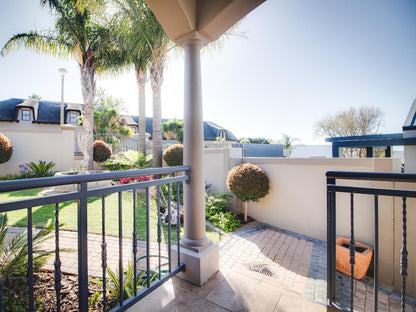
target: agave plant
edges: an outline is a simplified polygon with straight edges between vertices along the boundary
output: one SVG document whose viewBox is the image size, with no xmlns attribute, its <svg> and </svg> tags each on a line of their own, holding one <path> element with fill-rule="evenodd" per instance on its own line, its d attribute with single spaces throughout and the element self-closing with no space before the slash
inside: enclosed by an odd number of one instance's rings
<svg viewBox="0 0 416 312">
<path fill-rule="evenodd" d="M 8 219 L 7 214 L 0 214 L 0 277 L 3 287 L 4 302 L 7 310 L 14 311 L 25 311 L 28 299 L 27 292 L 28 251 L 27 235 L 26 231 L 18 234 L 9 241 L 5 239 L 8 227 L 7 225 Z M 33 264 L 34 272 L 38 271 L 45 262 L 47 258 L 54 251 L 45 251 L 39 248 L 39 244 L 48 239 L 47 235 L 54 229 L 53 223 L 49 223 L 44 229 L 40 229 L 33 237 Z"/>
<path fill-rule="evenodd" d="M 26 164 L 32 172 L 34 177 L 42 177 L 53 176 L 55 172 L 50 170 L 54 167 L 55 167 L 55 163 L 51 161 L 52 162 L 47 163 L 44 161 L 40 160 L 38 165 L 33 162 L 31 162 Z"/>
</svg>

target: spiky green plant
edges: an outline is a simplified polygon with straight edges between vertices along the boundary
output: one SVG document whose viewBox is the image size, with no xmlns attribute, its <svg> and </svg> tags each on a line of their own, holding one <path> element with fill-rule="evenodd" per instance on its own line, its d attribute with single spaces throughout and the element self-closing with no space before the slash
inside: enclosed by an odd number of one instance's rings
<svg viewBox="0 0 416 312">
<path fill-rule="evenodd" d="M 47 163 L 44 161 L 40 160 L 38 164 L 31 162 L 26 164 L 32 172 L 31 172 L 34 177 L 44 177 L 53 176 L 55 172 L 50 170 L 55 167 L 55 163 L 51 161 L 52 162 Z"/>
<path fill-rule="evenodd" d="M 10 240 L 5 239 L 8 228 L 7 223 L 8 221 L 7 214 L 0 214 L 0 278 L 3 285 L 3 295 L 6 311 L 26 311 L 28 302 L 28 298 L 27 294 L 28 290 L 27 284 L 28 264 L 28 252 L 27 231 L 19 233 Z M 46 251 L 39 248 L 39 244 L 48 239 L 47 235 L 54 229 L 53 223 L 48 223 L 45 228 L 39 230 L 33 237 L 33 266 L 34 272 L 38 271 L 45 262 L 47 258 L 54 251 Z"/>
<path fill-rule="evenodd" d="M 123 300 L 127 299 L 134 295 L 134 263 L 129 262 L 126 270 L 124 270 L 123 279 L 123 287 L 122 291 L 123 295 Z M 106 284 L 107 293 L 109 300 L 119 300 L 120 288 L 120 279 L 119 274 L 114 273 L 108 266 L 107 268 L 107 273 L 109 277 Z M 147 279 L 147 275 L 145 271 L 140 271 L 137 277 L 137 284 L 136 282 L 137 291 L 141 290 L 146 285 Z M 158 277 L 158 273 L 153 271 L 149 272 L 150 276 L 150 282 L 151 282 Z M 98 285 L 103 286 L 103 281 L 98 279 L 90 279 L 90 281 Z"/>
</svg>

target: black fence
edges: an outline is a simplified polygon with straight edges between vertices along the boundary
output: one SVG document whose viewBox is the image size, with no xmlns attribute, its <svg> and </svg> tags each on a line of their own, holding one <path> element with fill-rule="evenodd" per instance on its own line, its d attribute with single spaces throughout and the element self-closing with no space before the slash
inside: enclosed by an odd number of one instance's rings
<svg viewBox="0 0 416 312">
<path fill-rule="evenodd" d="M 78 261 L 79 311 L 89 311 L 88 293 L 89 294 L 87 221 L 88 199 L 92 197 L 101 197 L 102 216 L 101 253 L 102 280 L 106 281 L 108 277 L 106 272 L 107 266 L 107 256 L 105 203 L 106 195 L 118 193 L 118 208 L 119 266 L 119 303 L 112 311 L 124 311 L 173 276 L 184 269 L 184 265 L 180 261 L 180 245 L 180 214 L 176 213 L 177 259 L 173 259 L 171 253 L 172 246 L 171 241 L 171 184 L 176 184 L 177 195 L 179 199 L 179 184 L 188 180 L 189 167 L 185 166 L 174 167 L 91 174 L 87 174 L 0 182 L 0 193 L 73 184 L 77 185 L 77 191 L 14 201 L 0 202 L 0 214 L 20 209 L 27 209 L 28 272 L 27 276 L 29 304 L 28 311 L 35 311 L 36 301 L 34 297 L 34 273 L 33 262 L 34 256 L 33 243 L 33 235 L 32 208 L 39 206 L 51 204 L 55 205 L 55 215 L 50 217 L 55 220 L 55 269 L 56 311 L 60 311 L 61 286 L 61 267 L 59 217 L 59 210 L 61 205 L 73 200 L 77 200 L 77 219 Z M 138 244 L 136 218 L 136 192 L 140 189 L 145 189 L 146 205 L 146 255 L 142 258 L 146 258 L 146 268 L 142 273 L 145 278 L 145 287 L 139 291 L 135 285 L 134 290 L 134 295 L 126 300 L 123 300 L 123 252 L 123 222 L 122 216 L 123 202 L 123 192 L 130 191 L 133 197 L 133 208 L 132 249 L 134 264 L 138 259 L 137 248 Z M 149 210 L 150 205 L 149 190 L 153 185 L 157 188 L 157 231 L 158 257 L 159 265 L 156 271 L 150 269 L 150 257 L 155 255 L 149 255 L 150 237 Z M 168 219 L 168 267 L 162 271 L 161 266 L 161 194 L 160 189 L 162 185 L 167 185 L 168 191 L 167 205 Z M 155 175 L 162 178 L 133 183 L 125 184 L 118 184 L 106 187 L 90 189 L 88 185 L 92 181 L 117 180 L 124 178 L 143 176 Z M 0 279 L 0 311 L 10 310 L 10 307 L 4 307 L 3 284 Z M 106 283 L 103 283 L 103 290 L 104 312 L 106 308 Z M 134 286 L 138 277 L 138 270 L 135 264 L 134 269 Z M 174 207 L 179 211 L 179 203 Z M 157 277 L 152 282 L 150 276 Z"/>
<path fill-rule="evenodd" d="M 329 305 L 337 305 L 336 300 L 336 202 L 336 193 L 350 193 L 350 238 L 349 242 L 350 286 L 350 298 L 349 307 L 341 307 L 344 308 L 349 308 L 350 312 L 354 310 L 354 269 L 356 257 L 356 250 L 354 218 L 354 194 L 365 194 L 374 196 L 374 257 L 374 282 L 373 311 L 378 311 L 379 271 L 379 206 L 378 202 L 379 196 L 402 197 L 402 203 L 401 207 L 402 217 L 402 244 L 400 262 L 401 286 L 401 311 L 405 311 L 406 301 L 406 283 L 408 264 L 407 235 L 407 198 L 416 198 L 416 190 L 367 187 L 336 185 L 336 180 L 345 180 L 356 181 L 360 180 L 416 183 L 416 174 L 377 173 L 355 172 L 344 172 L 330 171 L 326 173 L 327 179 L 327 244 L 328 248 L 327 263 L 327 296 Z"/>
<path fill-rule="evenodd" d="M 118 134 L 95 134 L 94 136 L 94 140 L 102 140 L 109 144 L 112 148 L 112 152 L 115 154 L 122 152 L 127 152 L 125 151 L 131 150 L 138 151 L 139 147 L 138 138 L 132 137 L 123 136 Z"/>
</svg>

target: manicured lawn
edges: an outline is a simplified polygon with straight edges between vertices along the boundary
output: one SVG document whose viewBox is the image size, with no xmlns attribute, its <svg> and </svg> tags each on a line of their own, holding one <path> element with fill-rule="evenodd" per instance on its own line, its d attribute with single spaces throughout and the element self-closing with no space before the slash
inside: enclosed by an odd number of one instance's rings
<svg viewBox="0 0 416 312">
<path fill-rule="evenodd" d="M 115 236 L 119 236 L 118 214 L 119 216 L 118 203 L 118 193 L 109 195 L 105 197 L 105 219 L 106 235 Z M 102 197 L 93 197 L 88 199 L 88 232 L 92 233 L 101 234 L 102 228 Z M 62 230 L 77 231 L 77 205 L 75 201 L 61 203 L 59 206 L 59 220 Z M 122 227 L 123 237 L 128 238 L 132 238 L 133 226 L 133 192 L 124 192 L 122 196 L 122 218 L 123 222 Z M 55 209 L 53 205 L 45 205 L 38 207 L 34 207 L 32 211 L 33 221 L 33 226 L 38 228 L 43 227 L 49 222 L 54 222 Z M 136 195 L 136 225 L 137 236 L 139 240 L 146 240 L 146 216 L 145 197 Z M 27 190 L 0 194 L 0 202 L 12 201 L 40 196 L 41 189 Z M 24 209 L 15 211 L 8 212 L 9 226 L 25 227 L 27 224 L 27 210 Z M 151 200 L 150 214 L 149 218 L 150 224 L 150 237 L 151 241 L 157 241 L 157 219 L 156 202 Z M 206 230 L 208 238 L 216 242 L 220 241 L 219 234 L 208 228 Z M 163 242 L 167 242 L 168 234 L 168 226 L 162 225 L 162 234 Z M 172 225 L 172 241 L 176 241 L 176 227 Z M 181 227 L 181 237 L 183 233 L 183 229 Z"/>
</svg>

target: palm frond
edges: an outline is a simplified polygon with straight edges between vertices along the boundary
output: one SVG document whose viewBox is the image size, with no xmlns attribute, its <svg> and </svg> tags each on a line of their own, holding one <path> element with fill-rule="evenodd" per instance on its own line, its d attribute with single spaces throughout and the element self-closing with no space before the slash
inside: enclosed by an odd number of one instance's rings
<svg viewBox="0 0 416 312">
<path fill-rule="evenodd" d="M 0 250 L 3 249 L 4 242 L 7 231 L 7 225 L 8 219 L 7 214 L 0 214 Z"/>
<path fill-rule="evenodd" d="M 27 33 L 22 33 L 15 35 L 9 39 L 3 47 L 0 53 L 4 56 L 13 50 L 17 50 L 23 46 L 28 49 L 35 52 L 49 54 L 55 56 L 65 57 L 70 55 L 68 50 L 68 46 L 64 44 L 59 40 L 50 35 L 44 35 L 34 31 Z"/>
</svg>

